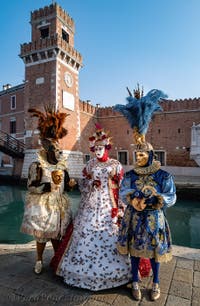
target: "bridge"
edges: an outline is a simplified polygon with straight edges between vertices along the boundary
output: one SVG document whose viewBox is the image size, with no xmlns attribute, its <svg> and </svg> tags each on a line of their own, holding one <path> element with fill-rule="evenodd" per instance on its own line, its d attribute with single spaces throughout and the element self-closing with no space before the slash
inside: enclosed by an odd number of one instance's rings
<svg viewBox="0 0 200 306">
<path fill-rule="evenodd" d="M 1 130 L 0 131 L 0 151 L 14 158 L 18 158 L 22 159 L 24 158 L 25 144 L 22 142 L 13 137 L 6 133 Z"/>
<path fill-rule="evenodd" d="M 21 176 L 24 158 L 25 152 L 25 144 L 22 142 L 13 137 L 6 133 L 1 130 L 0 131 L 0 151 L 12 157 L 13 159 L 12 177 L 16 177 L 20 178 Z M 5 167 L 1 168 L 2 173 L 5 173 L 4 168 Z"/>
</svg>

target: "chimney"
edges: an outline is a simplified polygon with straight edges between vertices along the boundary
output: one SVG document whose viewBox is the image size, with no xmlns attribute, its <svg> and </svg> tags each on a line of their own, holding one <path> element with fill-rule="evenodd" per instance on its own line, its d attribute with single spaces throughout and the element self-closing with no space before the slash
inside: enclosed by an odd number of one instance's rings
<svg viewBox="0 0 200 306">
<path fill-rule="evenodd" d="M 12 87 L 11 84 L 7 84 L 3 85 L 3 90 L 7 90 Z"/>
</svg>

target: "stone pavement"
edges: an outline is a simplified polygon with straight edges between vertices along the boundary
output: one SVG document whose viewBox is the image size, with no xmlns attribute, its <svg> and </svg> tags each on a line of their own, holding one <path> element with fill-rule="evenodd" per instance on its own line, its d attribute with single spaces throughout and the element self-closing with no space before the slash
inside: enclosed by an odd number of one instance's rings
<svg viewBox="0 0 200 306">
<path fill-rule="evenodd" d="M 61 306 L 106 306 L 110 305 L 117 306 L 125 306 L 134 305 L 145 306 L 149 305 L 184 306 L 196 306 L 200 305 L 200 250 L 174 246 L 173 259 L 170 263 L 165 264 L 161 264 L 160 282 L 161 284 L 161 296 L 159 300 L 155 302 L 150 301 L 149 296 L 152 281 L 151 277 L 143 279 L 141 284 L 142 300 L 138 302 L 132 299 L 131 294 L 130 285 L 120 287 L 112 289 L 96 292 L 75 288 L 65 285 L 59 277 L 54 276 L 48 264 L 53 253 L 50 245 L 47 246 L 44 259 L 45 267 L 44 271 L 39 277 L 33 273 L 33 266 L 35 259 L 35 244 L 31 242 L 25 245 L 0 245 L 0 305 L 5 306 L 31 305 L 42 306 L 60 305 Z"/>
</svg>

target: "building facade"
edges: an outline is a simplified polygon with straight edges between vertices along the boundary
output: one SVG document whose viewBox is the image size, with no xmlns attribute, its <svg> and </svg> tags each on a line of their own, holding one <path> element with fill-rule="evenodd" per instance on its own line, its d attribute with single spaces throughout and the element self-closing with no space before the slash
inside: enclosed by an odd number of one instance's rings
<svg viewBox="0 0 200 306">
<path fill-rule="evenodd" d="M 70 136 L 61 141 L 61 147 L 68 159 L 70 168 L 74 169 L 73 175 L 77 176 L 79 171 L 78 167 L 82 165 L 82 154 L 80 150 L 80 129 L 79 106 L 79 71 L 82 65 L 82 56 L 74 47 L 74 38 L 75 28 L 73 19 L 58 5 L 55 3 L 51 5 L 35 11 L 31 13 L 31 42 L 22 44 L 20 56 L 23 60 L 25 65 L 24 109 L 26 134 L 25 138 L 26 148 L 26 152 L 22 176 L 26 176 L 28 166 L 34 157 L 39 142 L 38 135 L 36 128 L 36 120 L 30 118 L 28 111 L 29 108 L 35 108 L 43 110 L 44 105 L 50 104 L 53 105 L 62 112 L 66 112 L 70 115 L 70 119 L 66 123 L 66 127 Z"/>
<path fill-rule="evenodd" d="M 26 148 L 21 177 L 26 178 L 29 165 L 35 158 L 40 145 L 36 119 L 31 118 L 28 109 L 35 108 L 42 110 L 45 104 L 54 104 L 60 111 L 68 113 L 65 126 L 69 133 L 61 141 L 61 147 L 68 160 L 69 171 L 72 176 L 79 177 L 84 164 L 90 157 L 88 145 L 88 139 L 94 129 L 95 122 L 99 122 L 112 136 L 113 144 L 110 156 L 121 161 L 123 165 L 128 167 L 133 164 L 135 156 L 131 129 L 123 116 L 114 111 L 112 107 L 101 108 L 79 99 L 79 74 L 81 70 L 83 60 L 81 55 L 74 47 L 75 26 L 73 19 L 57 4 L 55 3 L 31 12 L 31 42 L 22 44 L 20 56 L 25 66 L 25 78 L 24 83 L 14 87 L 8 84 L 4 86 L 0 94 L 0 130 L 24 142 Z M 163 112 L 155 114 L 147 135 L 147 140 L 153 145 L 159 159 L 163 166 L 186 167 L 196 168 L 200 166 L 200 99 L 190 99 L 186 100 L 162 101 Z M 12 159 L 0 153 L 0 159 L 5 164 L 12 164 Z"/>
<path fill-rule="evenodd" d="M 0 93 L 0 131 L 4 132 L 19 140 L 20 141 L 25 142 L 25 124 L 24 117 L 25 119 L 24 110 L 24 83 L 17 86 L 11 87 L 10 83 L 3 86 L 3 90 Z M 0 150 L 0 165 L 6 164 L 7 165 L 12 165 L 13 163 L 12 158 L 8 155 L 4 155 Z M 5 138 L 5 134 L 0 133 L 0 139 Z"/>
</svg>

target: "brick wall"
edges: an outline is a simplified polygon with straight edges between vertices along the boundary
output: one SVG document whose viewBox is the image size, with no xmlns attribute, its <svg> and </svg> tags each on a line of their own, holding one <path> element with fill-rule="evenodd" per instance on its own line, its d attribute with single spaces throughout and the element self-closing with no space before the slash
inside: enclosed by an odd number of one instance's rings
<svg viewBox="0 0 200 306">
<path fill-rule="evenodd" d="M 10 134 L 10 121 L 15 119 L 16 123 L 16 130 L 15 137 L 21 141 L 24 141 L 24 84 L 20 84 L 22 85 L 15 86 L 1 92 L 0 93 L 0 114 L 1 130 L 5 132 L 6 133 Z M 12 109 L 11 106 L 11 99 L 12 95 L 16 97 L 16 108 Z"/>
<path fill-rule="evenodd" d="M 189 99 L 187 100 L 179 100 L 166 102 L 162 102 L 163 112 L 157 113 L 151 123 L 146 137 L 147 141 L 151 142 L 155 150 L 163 150 L 166 154 L 166 165 L 170 166 L 189 167 L 197 167 L 195 161 L 190 159 L 191 129 L 193 122 L 200 123 L 200 99 Z M 114 112 L 112 107 L 98 108 L 87 102 L 81 101 L 78 102 L 78 86 L 71 89 L 75 97 L 76 105 L 75 112 L 65 109 L 70 115 L 66 120 L 66 127 L 68 130 L 68 135 L 61 141 L 61 145 L 64 150 L 73 151 L 79 151 L 85 154 L 93 155 L 89 150 L 88 143 L 88 139 L 94 131 L 95 123 L 99 122 L 105 129 L 109 131 L 112 138 L 112 148 L 110 152 L 110 157 L 117 158 L 117 152 L 123 150 L 127 150 L 129 155 L 129 164 L 133 163 L 133 145 L 132 131 L 126 119 L 120 113 Z M 27 86 L 28 82 L 24 85 L 17 88 L 12 88 L 7 92 L 0 92 L 1 110 L 0 119 L 2 123 L 2 129 L 9 134 L 10 118 L 14 116 L 17 122 L 17 135 L 23 138 L 24 130 L 24 112 L 23 108 L 27 109 L 29 106 L 33 107 L 37 105 L 36 101 L 48 101 L 49 94 L 54 86 L 54 76 L 49 74 L 44 66 L 43 73 L 50 81 L 42 85 L 35 85 L 30 88 Z M 35 129 L 37 120 L 33 119 L 29 116 L 25 118 L 28 125 L 27 129 Z M 10 110 L 10 96 L 16 95 L 17 107 L 15 110 Z M 31 67 L 31 77 L 35 80 L 35 76 L 40 74 L 40 69 Z M 35 136 L 31 149 L 36 149 L 39 147 L 38 142 L 38 136 Z M 29 93 L 30 103 L 24 103 L 27 93 Z M 78 75 L 74 75 L 75 82 L 78 83 Z M 26 76 L 30 79 L 28 70 Z M 61 75 L 63 74 L 61 66 Z M 65 86 L 64 82 L 61 87 Z"/>
<path fill-rule="evenodd" d="M 160 150 L 166 152 L 166 165 L 184 167 L 196 167 L 197 165 L 195 161 L 190 159 L 191 128 L 194 121 L 197 125 L 200 121 L 200 99 L 185 99 L 187 100 L 166 101 L 162 103 L 163 112 L 155 114 L 154 118 L 150 125 L 146 138 L 153 146 L 155 150 Z M 112 137 L 113 146 L 109 156 L 116 158 L 117 156 L 117 152 L 123 150 L 127 150 L 129 155 L 129 164 L 133 163 L 133 145 L 132 131 L 126 119 L 119 113 L 113 111 L 112 107 L 96 108 L 96 116 L 93 121 L 97 121 L 107 130 L 109 130 Z M 90 111 L 85 107 L 85 115 L 81 114 L 81 120 L 86 121 L 91 115 Z M 86 152 L 85 146 L 82 147 L 83 152 Z M 91 125 L 89 125 L 89 130 Z"/>
</svg>

